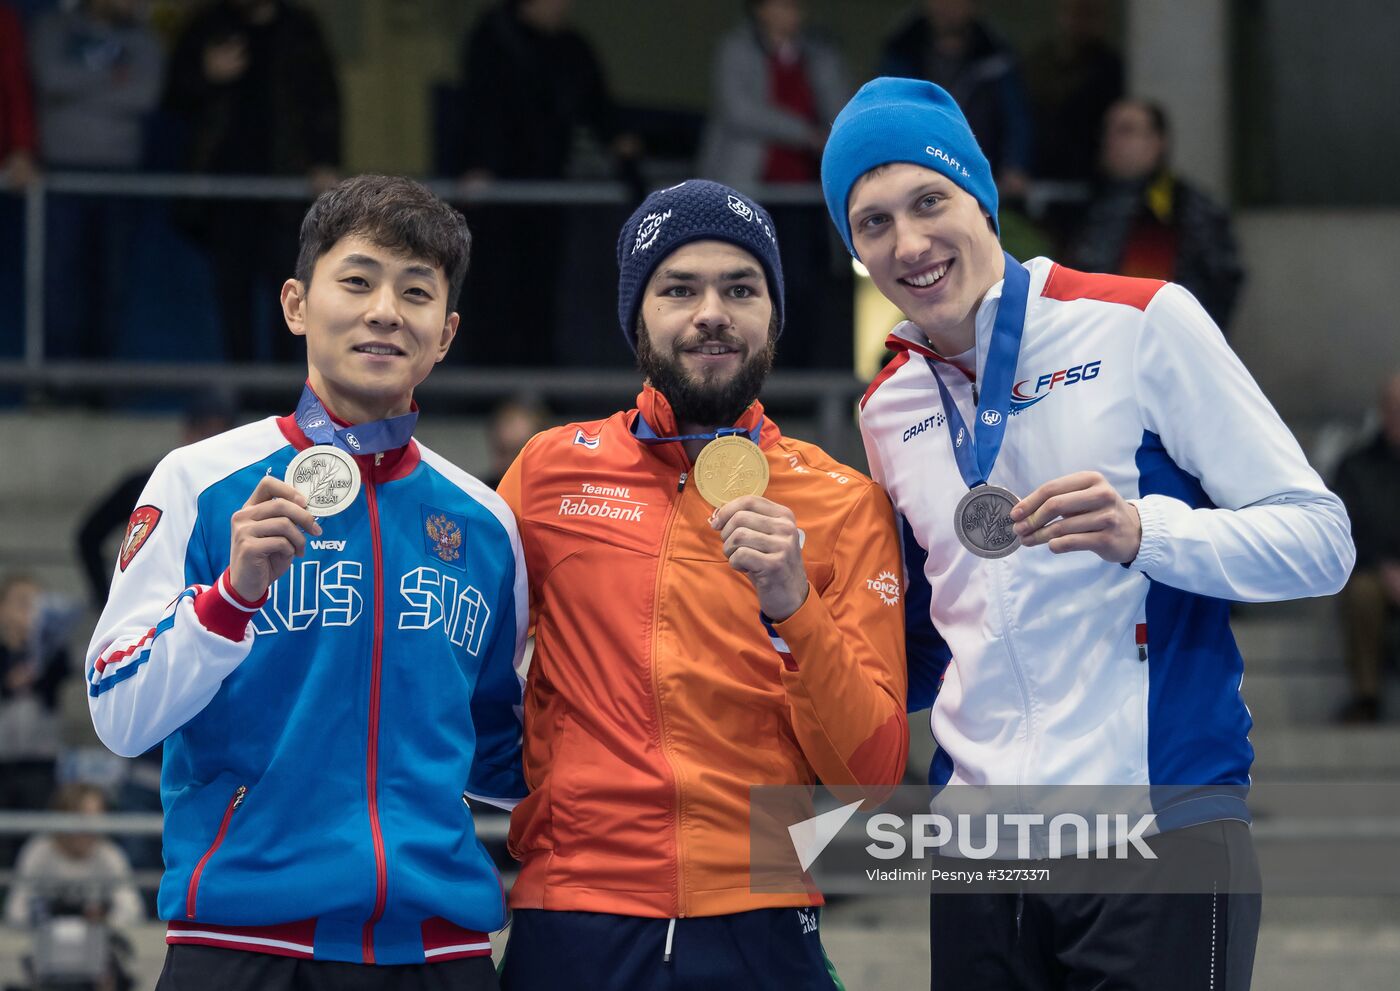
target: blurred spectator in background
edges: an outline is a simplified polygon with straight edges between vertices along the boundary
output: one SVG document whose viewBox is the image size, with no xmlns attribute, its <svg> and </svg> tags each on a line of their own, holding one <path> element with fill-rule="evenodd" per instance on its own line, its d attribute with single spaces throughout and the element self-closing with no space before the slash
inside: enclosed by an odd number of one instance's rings
<svg viewBox="0 0 1400 991">
<path fill-rule="evenodd" d="M 14 358 L 22 354 L 23 300 L 23 229 L 24 203 L 18 196 L 7 195 L 11 191 L 22 191 L 35 175 L 33 111 L 22 22 L 12 6 L 0 0 L 0 356 Z"/>
<path fill-rule="evenodd" d="M 23 189 L 35 175 L 35 138 L 32 100 L 27 63 L 23 25 L 17 12 L 11 5 L 0 1 L 0 178 L 5 178 L 12 187 Z"/>
<path fill-rule="evenodd" d="M 1394 624 L 1400 616 L 1400 517 L 1396 511 L 1400 504 L 1400 372 L 1391 376 L 1384 385 L 1380 400 L 1381 427 L 1376 436 L 1344 459 L 1338 469 L 1335 489 L 1347 507 L 1357 552 L 1356 566 L 1341 596 L 1346 652 L 1353 696 L 1338 715 L 1343 723 L 1371 723 L 1380 719 L 1383 673 L 1387 655 L 1394 646 Z"/>
<path fill-rule="evenodd" d="M 712 73 L 710 114 L 701 154 L 701 175 L 751 193 L 757 184 L 819 183 L 820 155 L 832 122 L 852 93 L 840 51 L 808 28 L 805 0 L 746 0 L 747 19 L 721 40 Z M 844 279 L 832 278 L 850 269 L 844 252 L 834 251 L 829 225 L 821 205 L 772 205 L 769 209 L 779 236 L 789 285 L 802 289 L 789 295 L 788 322 L 804 329 L 809 345 L 785 357 L 784 366 L 814 364 L 849 365 L 849 353 L 833 356 L 815 331 L 826 324 L 820 317 L 833 306 L 827 288 L 850 290 Z"/>
<path fill-rule="evenodd" d="M 806 29 L 806 4 L 801 0 L 747 0 L 748 18 L 720 41 L 712 77 L 712 101 L 700 166 L 703 176 L 747 191 L 757 183 L 815 183 L 820 181 L 820 157 L 831 123 L 851 94 L 846 70 L 839 50 Z"/>
<path fill-rule="evenodd" d="M 1169 164 L 1169 125 L 1164 109 L 1154 102 L 1129 98 L 1117 102 L 1105 113 L 1102 149 L 1102 180 L 1069 247 L 1067 263 L 1082 270 L 1174 281 L 1190 291 L 1224 332 L 1227 327 L 1244 275 L 1228 213 L 1201 191 L 1175 174 Z"/>
<path fill-rule="evenodd" d="M 60 685 L 69 672 L 68 655 L 56 640 L 44 635 L 42 611 L 42 588 L 36 577 L 13 573 L 0 579 L 0 809 L 41 809 L 47 806 L 54 787 L 54 767 L 58 749 L 58 729 L 55 713 Z M 0 835 L 0 864 L 8 864 L 14 852 L 13 839 Z"/>
<path fill-rule="evenodd" d="M 931 80 L 952 93 L 992 167 L 1002 200 L 1024 198 L 1032 162 L 1032 120 L 1016 53 L 978 17 L 975 0 L 923 0 L 924 14 L 917 14 L 885 39 L 877 75 Z"/>
<path fill-rule="evenodd" d="M 1026 82 L 1034 114 L 1035 152 L 1033 170 L 1035 178 L 1089 184 L 1094 180 L 1099 158 L 1104 113 L 1123 95 L 1124 75 L 1122 59 L 1107 41 L 1107 0 L 1058 0 L 1054 34 L 1038 46 L 1025 59 Z"/>
<path fill-rule="evenodd" d="M 94 607 L 101 609 L 107 601 L 115 556 L 107 551 L 108 540 L 119 531 L 124 533 L 139 498 L 155 466 L 152 462 L 135 470 L 120 481 L 84 517 L 77 535 L 77 548 Z M 188 406 L 184 413 L 180 446 L 185 446 L 226 431 L 235 425 L 236 412 L 233 403 L 221 392 L 203 394 Z"/>
<path fill-rule="evenodd" d="M 164 56 L 158 40 L 143 19 L 143 0 L 84 0 L 75 7 L 49 10 L 36 19 L 31 34 L 31 56 L 43 165 L 50 169 L 137 170 L 142 164 L 145 122 L 159 99 Z M 109 196 L 65 195 L 49 199 L 46 275 L 46 310 L 51 356 L 105 358 L 121 332 L 122 302 L 129 281 L 125 263 L 134 239 L 137 216 L 132 201 Z M 85 292 L 71 292 L 75 279 L 84 284 Z"/>
<path fill-rule="evenodd" d="M 469 185 L 493 180 L 561 180 L 569 177 L 580 132 L 590 136 L 625 174 L 631 172 L 642 150 L 639 139 L 621 128 L 600 60 L 588 40 L 570 25 L 571 0 L 507 0 L 485 11 L 469 32 L 462 54 L 460 123 L 464 181 Z M 560 229 L 570 216 L 566 207 L 510 205 L 469 212 L 475 248 L 463 306 L 463 330 L 456 351 L 469 363 L 524 366 L 554 363 L 551 347 L 557 313 L 555 301 L 567 232 Z M 531 333 L 517 332 L 526 299 Z"/>
<path fill-rule="evenodd" d="M 507 0 L 485 12 L 470 31 L 463 53 L 462 77 L 464 85 L 461 125 L 464 131 L 465 179 L 559 179 L 567 177 L 578 129 L 586 129 L 618 159 L 631 159 L 641 152 L 635 136 L 621 132 L 601 62 L 588 41 L 568 23 L 573 0 Z"/>
<path fill-rule="evenodd" d="M 5 901 L 5 922 L 11 926 L 35 930 L 35 956 L 27 962 L 38 987 L 89 988 L 105 991 L 121 991 L 133 985 L 120 960 L 130 954 L 129 944 L 114 931 L 141 923 L 146 915 L 126 856 L 111 840 L 94 833 L 75 832 L 38 835 L 29 839 L 19 852 L 15 880 Z M 103 791 L 90 785 L 72 784 L 59 789 L 53 804 L 56 811 L 92 816 L 107 812 Z M 64 920 L 80 920 L 76 928 Z"/>
<path fill-rule="evenodd" d="M 478 477 L 493 490 L 525 445 L 533 436 L 551 425 L 549 411 L 536 403 L 523 399 L 511 399 L 493 409 L 488 426 L 488 443 L 491 460 L 489 470 Z"/>
<path fill-rule="evenodd" d="M 110 840 L 96 833 L 65 832 L 32 836 L 23 846 L 16 864 L 16 877 L 5 902 L 5 921 L 12 926 L 32 925 L 36 909 L 46 916 L 77 915 L 123 928 L 144 920 L 144 909 L 125 854 Z M 55 811 L 91 816 L 102 815 L 108 810 L 102 789 L 86 784 L 68 784 L 56 791 L 52 805 Z"/>
<path fill-rule="evenodd" d="M 341 159 L 341 108 L 334 64 L 314 13 L 289 0 L 215 0 L 197 9 L 179 34 L 170 64 L 164 102 L 185 128 L 184 166 L 192 172 L 247 175 L 301 176 L 309 178 L 317 195 L 334 184 Z M 305 206 L 294 202 L 252 203 L 238 200 L 184 201 L 177 214 L 184 232 L 206 247 L 215 281 L 227 359 L 244 362 L 256 359 L 258 338 L 270 342 L 274 360 L 291 361 L 298 357 L 297 341 L 284 330 L 276 303 L 282 282 L 293 274 L 299 225 Z"/>
</svg>

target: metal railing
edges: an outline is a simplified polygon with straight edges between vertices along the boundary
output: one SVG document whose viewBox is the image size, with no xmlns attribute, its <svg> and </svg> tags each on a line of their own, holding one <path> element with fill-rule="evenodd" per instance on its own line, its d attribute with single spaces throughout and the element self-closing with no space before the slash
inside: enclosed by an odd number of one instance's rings
<svg viewBox="0 0 1400 991">
<path fill-rule="evenodd" d="M 38 812 L 0 811 L 0 835 L 23 836 L 62 833 L 88 833 L 109 836 L 161 837 L 163 832 L 163 817 L 161 813 L 107 813 L 96 815 L 65 812 Z M 505 842 L 510 822 L 505 814 L 478 816 L 474 823 L 477 837 L 486 842 Z M 154 890 L 159 887 L 162 871 L 158 869 L 133 870 L 132 880 L 140 890 Z M 7 888 L 16 881 L 16 872 L 11 869 L 0 869 L 0 887 Z"/>
<path fill-rule="evenodd" d="M 302 366 L 282 364 L 166 363 L 155 361 L 50 361 L 45 359 L 45 303 L 48 196 L 55 194 L 163 199 L 186 198 L 309 201 L 315 192 L 309 180 L 298 178 L 188 174 L 49 172 L 38 177 L 24 189 L 25 216 L 23 349 L 20 360 L 0 361 L 0 385 L 42 389 L 101 388 L 120 382 L 124 388 L 174 390 L 221 388 L 237 395 L 256 390 L 293 389 L 305 378 Z M 474 369 L 439 368 L 417 391 L 426 397 L 470 396 L 487 402 L 524 395 L 544 401 L 597 400 L 623 402 L 635 394 L 638 384 L 635 372 L 581 367 L 560 370 L 508 368 Z M 446 200 L 464 206 L 522 205 L 627 206 L 636 198 L 627 186 L 615 181 L 513 181 L 467 182 L 436 178 L 423 183 Z M 823 438 L 835 438 L 851 431 L 852 404 L 865 386 L 852 373 L 779 371 L 764 388 L 765 400 L 813 408 Z M 823 203 L 817 184 L 763 186 L 752 191 L 764 204 L 818 206 Z"/>
<path fill-rule="evenodd" d="M 156 173 L 101 173 L 57 171 L 38 175 L 24 190 L 25 218 L 24 273 L 25 295 L 23 369 L 25 382 L 44 384 L 44 304 L 47 203 L 49 194 L 100 195 L 161 199 L 175 198 L 310 201 L 316 194 L 311 182 L 304 178 Z M 465 206 L 520 205 L 626 206 L 634 199 L 624 183 L 607 181 L 552 181 L 524 180 L 469 182 L 435 178 L 424 180 L 425 185 L 445 200 Z M 765 204 L 818 206 L 823 202 L 818 185 L 810 184 L 764 186 L 754 192 Z M 9 362 L 0 365 L 11 382 L 18 377 Z"/>
</svg>

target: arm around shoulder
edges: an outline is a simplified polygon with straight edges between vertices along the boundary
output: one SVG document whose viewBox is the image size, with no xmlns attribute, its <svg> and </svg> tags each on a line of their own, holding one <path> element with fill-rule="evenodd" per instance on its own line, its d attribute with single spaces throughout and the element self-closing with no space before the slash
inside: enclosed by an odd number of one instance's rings
<svg viewBox="0 0 1400 991">
<path fill-rule="evenodd" d="M 811 591 L 803 605 L 774 629 L 789 647 L 793 662 L 782 671 L 794 733 L 821 780 L 828 785 L 892 786 L 902 778 L 907 755 L 906 678 L 903 612 L 899 607 L 902 565 L 892 509 L 882 489 L 871 483 L 851 509 L 837 537 L 834 576 L 825 589 Z"/>
</svg>

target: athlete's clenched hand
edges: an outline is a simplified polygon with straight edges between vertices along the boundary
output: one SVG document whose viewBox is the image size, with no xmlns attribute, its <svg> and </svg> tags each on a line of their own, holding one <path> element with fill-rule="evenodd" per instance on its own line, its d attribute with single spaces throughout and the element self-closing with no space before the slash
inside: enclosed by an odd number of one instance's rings
<svg viewBox="0 0 1400 991">
<path fill-rule="evenodd" d="M 724 552 L 733 568 L 748 577 L 756 589 L 762 611 L 775 623 L 787 619 L 804 603 L 809 590 L 807 574 L 803 565 L 800 533 L 793 514 L 788 508 L 759 496 L 744 496 L 727 503 L 712 516 L 711 523 L 722 535 Z"/>
<path fill-rule="evenodd" d="M 1063 476 L 1043 484 L 1011 509 L 1014 528 L 1025 547 L 1047 544 L 1053 553 L 1088 550 L 1113 563 L 1128 564 L 1137 556 L 1141 540 L 1141 523 L 1136 507 L 1122 498 L 1101 473 L 1086 471 Z"/>
<path fill-rule="evenodd" d="M 231 516 L 230 582 L 239 596 L 250 602 L 260 599 L 269 586 L 288 570 L 293 558 L 304 554 L 306 533 L 319 537 L 321 530 L 312 513 L 306 509 L 306 498 L 292 486 L 281 480 L 269 475 L 262 478 L 244 506 Z"/>
</svg>

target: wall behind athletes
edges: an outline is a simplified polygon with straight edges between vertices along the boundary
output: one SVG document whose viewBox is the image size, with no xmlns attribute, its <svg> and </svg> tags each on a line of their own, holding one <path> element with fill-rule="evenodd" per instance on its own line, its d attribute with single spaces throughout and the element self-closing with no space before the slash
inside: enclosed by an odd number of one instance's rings
<svg viewBox="0 0 1400 991">
<path fill-rule="evenodd" d="M 1394 259 L 1400 256 L 1400 215 L 1390 162 L 1400 160 L 1400 116 L 1378 110 L 1394 86 L 1370 90 L 1374 79 L 1397 78 L 1397 63 L 1377 55 L 1400 21 L 1394 5 L 1345 0 L 1329 5 L 1325 13 L 1283 0 L 1245 0 L 1232 11 L 1216 0 L 1128 0 L 1125 10 L 1125 53 L 1132 91 L 1162 101 L 1172 119 L 1174 167 L 1228 203 L 1235 192 L 1235 223 L 1248 275 L 1231 329 L 1231 343 L 1284 417 L 1297 425 L 1341 418 L 1357 423 L 1373 405 L 1382 380 L 1400 369 L 1400 321 L 1394 316 Z"/>
</svg>

